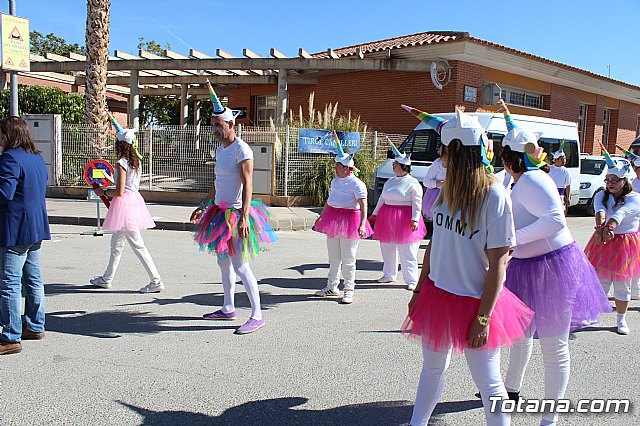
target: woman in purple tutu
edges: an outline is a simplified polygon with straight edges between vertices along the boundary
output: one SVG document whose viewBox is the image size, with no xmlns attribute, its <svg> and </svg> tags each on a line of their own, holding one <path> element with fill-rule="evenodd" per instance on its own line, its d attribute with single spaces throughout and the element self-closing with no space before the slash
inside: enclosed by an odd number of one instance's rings
<svg viewBox="0 0 640 426">
<path fill-rule="evenodd" d="M 150 283 L 138 290 L 142 293 L 157 293 L 164 289 L 164 284 L 149 252 L 146 247 L 141 235 L 140 230 L 156 227 L 154 222 L 139 191 L 141 170 L 140 155 L 137 149 L 135 131 L 122 128 L 111 115 L 110 120 L 116 129 L 116 142 L 115 146 L 117 159 L 116 168 L 115 190 L 98 188 L 94 190 L 97 195 L 111 197 L 112 201 L 103 224 L 103 228 L 113 232 L 111 240 L 111 251 L 108 265 L 104 273 L 90 280 L 93 286 L 104 288 L 110 288 L 119 264 L 126 240 L 129 244 L 149 275 Z"/>
<path fill-rule="evenodd" d="M 373 238 L 380 241 L 381 250 L 383 259 L 383 276 L 377 280 L 382 283 L 392 282 L 396 280 L 399 259 L 404 280 L 409 291 L 416 288 L 418 276 L 417 256 L 420 242 L 426 234 L 426 228 L 421 215 L 422 189 L 417 179 L 410 175 L 411 165 L 411 160 L 409 155 L 400 152 L 392 142 L 391 147 L 395 155 L 395 159 L 392 167 L 396 176 L 386 181 L 373 213 L 369 219 L 373 226 L 374 231 Z"/>
<path fill-rule="evenodd" d="M 629 328 L 625 318 L 634 285 L 640 278 L 640 234 L 639 230 L 640 216 L 640 194 L 632 190 L 631 183 L 629 179 L 630 165 L 619 160 L 613 160 L 604 147 L 602 147 L 608 168 L 605 181 L 606 189 L 596 194 L 594 200 L 596 229 L 585 249 L 588 258 L 595 268 L 605 293 L 608 294 L 612 285 L 617 314 L 617 330 L 619 334 L 625 335 L 629 333 Z"/>
<path fill-rule="evenodd" d="M 426 189 L 422 202 L 422 214 L 429 220 L 433 220 L 433 216 L 431 209 L 438 197 L 443 186 L 446 175 L 446 163 L 443 158 L 443 151 L 442 145 L 438 151 L 439 156 L 429 167 L 423 179 L 423 184 Z"/>
<path fill-rule="evenodd" d="M 563 399 L 569 376 L 570 362 L 568 340 L 570 331 L 597 322 L 601 313 L 610 312 L 611 308 L 599 282 L 594 269 L 579 246 L 575 243 L 567 225 L 563 206 L 553 181 L 540 167 L 544 165 L 545 154 L 537 142 L 539 135 L 518 126 L 514 123 L 506 106 L 502 103 L 508 132 L 503 141 L 502 157 L 506 171 L 514 178 L 511 196 L 516 233 L 516 244 L 508 265 L 505 286 L 535 312 L 534 319 L 525 339 L 517 343 L 511 350 L 508 372 L 505 378 L 505 383 L 510 399 L 518 399 L 526 367 L 530 358 L 534 334 L 539 338 L 545 369 L 545 399 Z M 558 415 L 554 412 L 544 412 L 540 425 L 555 425 Z"/>
<path fill-rule="evenodd" d="M 353 156 L 345 153 L 335 132 L 334 133 L 337 151 L 335 162 L 336 177 L 331 181 L 328 199 L 320 216 L 313 227 L 315 231 L 327 234 L 327 245 L 329 261 L 328 285 L 314 294 L 319 297 L 339 297 L 338 287 L 340 282 L 340 271 L 344 277 L 344 288 L 342 303 L 348 304 L 352 303 L 355 287 L 356 263 L 356 255 L 359 239 L 369 237 L 373 232 L 367 220 L 367 189 L 364 183 L 353 174 L 359 170 L 355 167 Z"/>
<path fill-rule="evenodd" d="M 402 327 L 402 332 L 422 342 L 424 360 L 410 426 L 426 425 L 443 391 L 445 374 L 453 352 L 464 353 L 472 377 L 482 394 L 486 422 L 489 426 L 510 424 L 510 415 L 498 409 L 491 413 L 492 399 L 504 400 L 507 396 L 500 370 L 500 348 L 523 338 L 533 315 L 530 309 L 502 285 L 510 248 L 516 241 L 510 201 L 503 186 L 491 172 L 490 160 L 493 154 L 483 128 L 476 118 L 456 110 L 456 116 L 448 121 L 412 108 L 411 112 L 432 128 L 440 132 L 447 159 L 447 177 L 440 196 L 432 210 L 434 214 L 434 230 L 432 240 L 426 249 L 420 278 L 409 305 L 409 313 Z"/>
</svg>

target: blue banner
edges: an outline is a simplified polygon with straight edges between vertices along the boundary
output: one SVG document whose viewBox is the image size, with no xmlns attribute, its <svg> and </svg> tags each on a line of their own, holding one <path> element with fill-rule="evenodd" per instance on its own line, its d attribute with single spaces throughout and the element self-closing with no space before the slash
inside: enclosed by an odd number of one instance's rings
<svg viewBox="0 0 640 426">
<path fill-rule="evenodd" d="M 337 152 L 333 131 L 329 130 L 299 129 L 298 134 L 298 152 L 315 153 L 331 153 L 336 154 Z M 354 153 L 360 150 L 360 132 L 337 132 L 338 137 L 345 152 L 348 153 Z"/>
</svg>

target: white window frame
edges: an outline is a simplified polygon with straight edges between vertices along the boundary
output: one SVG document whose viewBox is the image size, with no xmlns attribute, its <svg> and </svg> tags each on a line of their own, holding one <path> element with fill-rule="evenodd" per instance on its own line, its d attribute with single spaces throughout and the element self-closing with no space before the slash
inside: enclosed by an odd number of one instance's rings
<svg viewBox="0 0 640 426">
<path fill-rule="evenodd" d="M 608 134 L 610 127 L 611 109 L 605 108 L 603 114 L 603 130 L 602 143 L 605 147 L 606 149 L 608 146 Z"/>
<path fill-rule="evenodd" d="M 578 126 L 578 130 L 580 139 L 581 148 L 586 140 L 586 134 L 589 105 L 587 104 L 579 104 Z"/>
<path fill-rule="evenodd" d="M 501 98 L 508 104 L 537 109 L 543 109 L 543 94 L 533 92 L 515 88 L 507 87 L 501 87 Z M 529 100 L 535 100 L 535 102 L 526 102 Z"/>
<path fill-rule="evenodd" d="M 275 121 L 277 110 L 277 95 L 257 95 L 254 97 L 255 115 L 255 125 L 259 127 L 270 127 L 270 122 L 269 117 Z M 263 118 L 262 115 L 266 112 L 266 114 Z M 273 105 L 270 105 L 270 101 L 272 101 Z M 261 106 L 262 101 L 264 101 Z"/>
</svg>

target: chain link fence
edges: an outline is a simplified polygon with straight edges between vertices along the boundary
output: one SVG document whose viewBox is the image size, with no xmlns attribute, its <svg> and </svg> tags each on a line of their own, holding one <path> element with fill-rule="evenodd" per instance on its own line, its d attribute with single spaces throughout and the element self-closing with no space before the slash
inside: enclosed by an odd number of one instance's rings
<svg viewBox="0 0 640 426">
<path fill-rule="evenodd" d="M 140 189 L 156 191 L 185 191 L 208 192 L 214 181 L 214 162 L 215 152 L 221 143 L 214 137 L 212 126 L 150 126 L 139 130 L 137 135 L 140 152 L 143 156 Z M 334 156 L 330 154 L 304 153 L 298 152 L 298 127 L 271 128 L 267 127 L 248 127 L 238 126 L 236 132 L 248 144 L 272 144 L 274 153 L 274 179 L 273 196 L 305 196 L 304 179 L 308 178 L 307 171 L 317 162 Z M 96 126 L 62 124 L 62 174 L 60 178 L 61 185 L 84 187 L 83 170 L 87 163 L 96 158 L 103 158 L 115 163 L 114 134 L 109 134 L 105 147 L 98 144 L 100 129 Z M 376 164 L 385 159 L 391 141 L 398 146 L 405 140 L 405 135 L 376 132 L 362 132 L 361 137 L 361 151 L 367 152 Z M 366 177 L 366 184 L 371 185 L 370 177 Z"/>
</svg>

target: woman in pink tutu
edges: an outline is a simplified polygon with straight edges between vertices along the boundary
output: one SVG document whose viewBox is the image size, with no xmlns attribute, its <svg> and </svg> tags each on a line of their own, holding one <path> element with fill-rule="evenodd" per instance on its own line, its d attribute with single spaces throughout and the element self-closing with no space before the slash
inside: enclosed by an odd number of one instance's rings
<svg viewBox="0 0 640 426">
<path fill-rule="evenodd" d="M 367 189 L 364 183 L 353 174 L 357 171 L 353 160 L 353 156 L 345 153 L 335 132 L 334 137 L 336 141 L 337 153 L 335 160 L 336 177 L 331 182 L 328 199 L 320 216 L 313 227 L 315 231 L 327 234 L 327 245 L 329 261 L 328 285 L 314 294 L 319 297 L 339 297 L 338 289 L 341 269 L 344 280 L 344 291 L 341 303 L 349 304 L 353 302 L 356 270 L 356 255 L 359 239 L 369 237 L 373 232 L 367 220 Z"/>
<path fill-rule="evenodd" d="M 601 313 L 610 311 L 610 305 L 601 289 L 595 272 L 581 249 L 575 242 L 567 226 L 563 205 L 554 182 L 546 172 L 540 169 L 545 163 L 546 154 L 536 141 L 540 135 L 518 126 L 512 119 L 506 105 L 502 103 L 508 134 L 504 137 L 501 156 L 506 170 L 513 178 L 511 196 L 516 234 L 516 243 L 506 273 L 505 286 L 536 313 L 526 338 L 516 343 L 510 352 L 509 368 L 505 380 L 506 389 L 511 399 L 517 400 L 531 354 L 534 336 L 539 339 L 545 371 L 545 400 L 563 399 L 569 378 L 570 360 L 568 341 L 570 330 L 574 330 L 598 321 Z M 557 413 L 548 411 L 542 414 L 541 425 L 556 425 Z"/>
<path fill-rule="evenodd" d="M 612 285 L 617 314 L 617 330 L 619 334 L 625 335 L 629 333 L 629 329 L 626 319 L 626 314 L 631 295 L 632 286 L 640 277 L 640 234 L 639 230 L 640 216 L 640 194 L 632 190 L 631 183 L 629 177 L 630 165 L 619 160 L 613 160 L 602 146 L 608 169 L 605 181 L 606 189 L 596 194 L 594 200 L 596 229 L 585 249 L 587 256 L 595 268 L 605 293 L 608 293 Z"/>
<path fill-rule="evenodd" d="M 426 189 L 422 202 L 422 214 L 429 220 L 433 220 L 433 216 L 431 209 L 438 197 L 443 186 L 446 175 L 446 165 L 444 160 L 443 162 L 443 152 L 442 145 L 438 151 L 439 157 L 429 167 L 423 179 L 423 184 Z"/>
<path fill-rule="evenodd" d="M 149 252 L 146 247 L 141 235 L 140 230 L 156 227 L 154 222 L 139 191 L 141 168 L 140 160 L 141 156 L 137 150 L 135 131 L 130 129 L 123 129 L 111 115 L 110 118 L 116 130 L 116 142 L 115 146 L 117 158 L 115 180 L 116 190 L 98 188 L 94 190 L 98 196 L 104 195 L 113 199 L 104 221 L 103 228 L 113 232 L 111 242 L 111 252 L 108 265 L 104 273 L 90 280 L 93 286 L 104 288 L 110 288 L 119 264 L 126 239 L 149 275 L 150 283 L 138 290 L 142 293 L 157 293 L 164 289 L 164 284 Z"/>
<path fill-rule="evenodd" d="M 419 283 L 409 304 L 409 313 L 402 327 L 403 333 L 422 342 L 424 360 L 410 426 L 426 425 L 443 391 L 445 374 L 453 352 L 464 353 L 472 377 L 482 394 L 485 418 L 488 425 L 510 425 L 510 415 L 499 410 L 491 411 L 491 398 L 506 399 L 507 395 L 500 372 L 500 348 L 523 338 L 534 313 L 502 285 L 510 248 L 515 244 L 515 233 L 510 202 L 503 185 L 496 180 L 491 171 L 490 160 L 493 153 L 483 128 L 476 118 L 456 110 L 456 114 L 451 120 L 445 121 L 439 117 L 408 107 L 411 112 L 432 128 L 439 131 L 447 158 L 447 178 L 441 193 L 432 210 L 434 214 L 434 230 L 432 240 L 426 249 Z"/>
<path fill-rule="evenodd" d="M 422 187 L 416 179 L 410 175 L 411 161 L 409 155 L 399 152 L 395 145 L 391 144 L 392 149 L 395 154 L 395 160 L 392 167 L 396 176 L 386 181 L 377 204 L 369 220 L 374 226 L 373 238 L 380 241 L 381 250 L 384 263 L 383 268 L 383 276 L 377 280 L 382 283 L 392 282 L 396 280 L 399 256 L 404 281 L 410 291 L 416 288 L 418 277 L 417 255 L 420 242 L 426 234 L 426 228 L 421 215 Z"/>
</svg>

